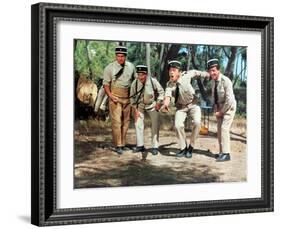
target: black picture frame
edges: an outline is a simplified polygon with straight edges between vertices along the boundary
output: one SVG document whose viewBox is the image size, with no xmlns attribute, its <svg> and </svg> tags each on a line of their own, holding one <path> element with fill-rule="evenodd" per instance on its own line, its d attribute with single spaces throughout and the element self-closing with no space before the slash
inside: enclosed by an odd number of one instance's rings
<svg viewBox="0 0 281 229">
<path fill-rule="evenodd" d="M 32 32 L 31 36 L 32 52 L 32 119 L 31 186 L 31 223 L 40 226 L 89 223 L 167 218 L 197 216 L 232 214 L 273 211 L 274 176 L 273 171 L 273 149 L 274 119 L 273 105 L 274 101 L 273 84 L 273 31 L 274 19 L 270 17 L 264 17 L 202 13 L 180 12 L 126 8 L 120 8 L 93 6 L 39 3 L 31 6 L 31 20 Z M 227 30 L 257 31 L 261 33 L 262 40 L 261 51 L 262 55 L 261 66 L 262 85 L 261 92 L 262 118 L 261 122 L 262 132 L 261 187 L 262 198 L 245 199 L 219 200 L 150 204 L 118 206 L 91 207 L 66 209 L 57 209 L 56 184 L 56 105 L 55 38 L 54 29 L 60 18 L 68 19 L 72 21 L 99 21 L 115 23 L 152 25 L 216 29 Z"/>
</svg>

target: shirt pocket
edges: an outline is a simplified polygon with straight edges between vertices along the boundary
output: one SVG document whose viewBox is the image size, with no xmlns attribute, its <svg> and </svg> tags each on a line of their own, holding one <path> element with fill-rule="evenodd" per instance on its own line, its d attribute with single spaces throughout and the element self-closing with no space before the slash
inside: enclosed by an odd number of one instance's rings
<svg viewBox="0 0 281 229">
<path fill-rule="evenodd" d="M 195 94 L 195 91 L 191 85 L 192 84 L 187 84 L 189 85 L 185 85 L 184 87 L 181 87 L 182 94 L 184 95 L 183 97 L 189 98 L 189 99 L 193 97 L 193 94 Z"/>
<path fill-rule="evenodd" d="M 131 78 L 132 74 L 132 72 L 128 69 L 125 68 L 124 72 L 123 73 L 124 78 L 129 79 Z"/>
<path fill-rule="evenodd" d="M 150 86 L 146 85 L 144 96 L 144 102 L 147 104 L 149 104 L 153 102 L 154 100 L 154 94 L 153 90 Z"/>
<path fill-rule="evenodd" d="M 218 95 L 220 99 L 224 101 L 225 97 L 225 91 L 223 86 L 220 86 L 218 89 Z"/>
</svg>

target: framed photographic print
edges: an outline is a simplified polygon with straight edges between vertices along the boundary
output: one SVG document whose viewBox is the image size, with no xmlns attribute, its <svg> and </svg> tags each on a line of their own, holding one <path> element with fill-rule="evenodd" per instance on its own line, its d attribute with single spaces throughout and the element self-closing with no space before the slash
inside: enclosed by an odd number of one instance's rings
<svg viewBox="0 0 281 229">
<path fill-rule="evenodd" d="M 32 174 L 32 202 L 31 223 L 40 226 L 136 220 L 273 211 L 273 22 L 273 18 L 265 17 L 167 11 L 44 3 L 32 4 Z"/>
</svg>

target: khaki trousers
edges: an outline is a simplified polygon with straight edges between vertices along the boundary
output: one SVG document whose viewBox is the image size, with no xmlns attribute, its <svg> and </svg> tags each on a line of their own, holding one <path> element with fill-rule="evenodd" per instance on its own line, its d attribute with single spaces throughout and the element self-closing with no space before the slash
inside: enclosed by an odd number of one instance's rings
<svg viewBox="0 0 281 229">
<path fill-rule="evenodd" d="M 111 120 L 113 141 L 116 147 L 118 147 L 125 146 L 126 142 L 126 136 L 130 121 L 131 108 L 129 98 L 128 89 L 116 88 L 111 88 L 111 91 L 114 96 L 118 97 L 118 101 L 119 102 L 115 103 L 111 100 L 109 100 L 109 108 Z"/>
<path fill-rule="evenodd" d="M 159 112 L 158 112 L 154 110 L 152 111 L 147 111 L 148 114 L 151 120 L 152 127 L 151 128 L 151 144 L 152 148 L 158 148 L 159 144 Z M 140 116 L 135 123 L 136 134 L 137 142 L 137 146 L 144 146 L 144 112 L 140 112 Z"/>
<path fill-rule="evenodd" d="M 176 111 L 175 118 L 175 127 L 179 143 L 180 149 L 183 150 L 186 146 L 187 148 L 186 137 L 185 128 L 184 124 L 185 120 L 187 117 L 187 115 L 190 115 L 192 119 L 193 126 L 192 127 L 192 132 L 191 136 L 190 141 L 191 146 L 194 147 L 196 139 L 198 136 L 200 130 L 201 122 L 201 110 L 199 106 L 194 104 L 191 104 L 187 107 Z"/>
<path fill-rule="evenodd" d="M 235 115 L 236 109 L 236 104 L 235 104 L 221 117 L 217 118 L 217 134 L 219 146 L 219 152 L 224 153 L 231 153 L 230 144 L 230 129 Z"/>
</svg>

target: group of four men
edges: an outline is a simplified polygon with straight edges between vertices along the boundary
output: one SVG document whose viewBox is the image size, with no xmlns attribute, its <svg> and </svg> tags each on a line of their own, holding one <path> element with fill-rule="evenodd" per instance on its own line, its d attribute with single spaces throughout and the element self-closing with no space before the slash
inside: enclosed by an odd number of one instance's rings
<svg viewBox="0 0 281 229">
<path fill-rule="evenodd" d="M 229 78 L 220 73 L 219 61 L 216 59 L 212 59 L 207 62 L 207 72 L 192 70 L 185 72 L 182 71 L 181 62 L 174 60 L 168 63 L 169 80 L 164 91 L 158 80 L 148 75 L 148 67 L 144 65 L 139 65 L 135 68 L 133 64 L 126 60 L 127 52 L 127 48 L 122 46 L 115 47 L 116 60 L 104 69 L 103 82 L 104 89 L 109 98 L 109 109 L 112 126 L 112 134 L 116 152 L 121 155 L 127 149 L 126 144 L 126 134 L 129 126 L 131 111 L 133 112 L 134 116 L 137 144 L 133 152 L 144 152 L 144 112 L 148 114 L 151 120 L 151 136 L 152 154 L 157 156 L 159 144 L 159 109 L 168 110 L 169 105 L 172 97 L 176 98 L 174 102 L 176 107 L 175 122 L 175 127 L 179 143 L 180 149 L 176 154 L 177 157 L 184 157 L 191 158 L 196 139 L 199 133 L 201 125 L 201 108 L 194 102 L 195 96 L 195 91 L 191 84 L 191 79 L 201 77 L 212 77 L 212 96 L 214 103 L 215 114 L 217 121 L 219 148 L 219 153 L 216 159 L 218 161 L 226 161 L 230 160 L 230 127 L 234 118 L 236 107 L 236 102 L 233 91 L 232 84 Z M 186 141 L 185 127 L 184 122 L 188 115 L 190 115 L 193 123 L 192 132 L 189 145 Z"/>
</svg>

